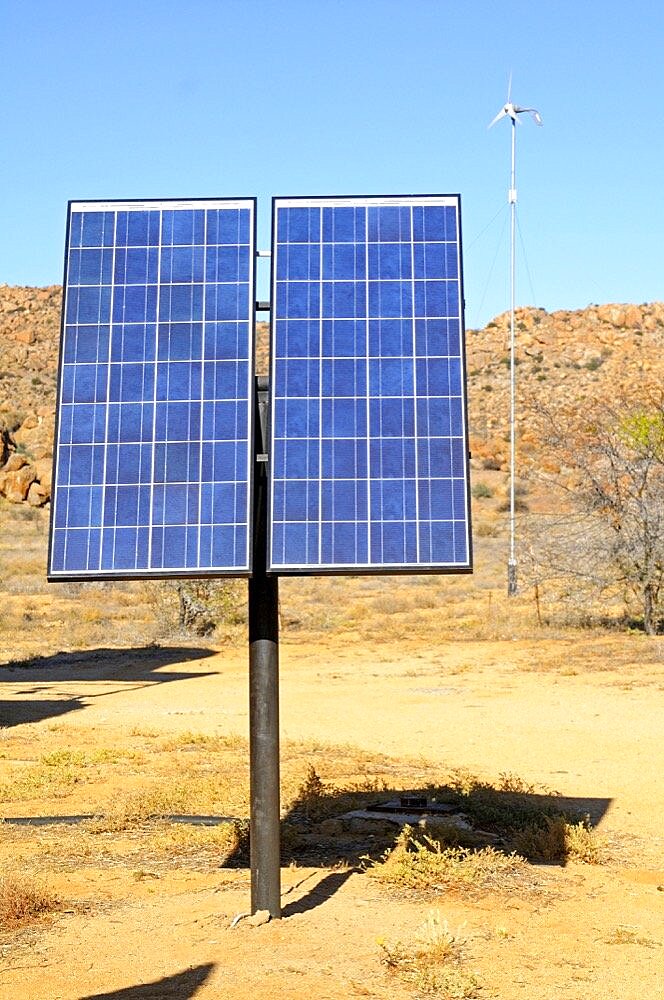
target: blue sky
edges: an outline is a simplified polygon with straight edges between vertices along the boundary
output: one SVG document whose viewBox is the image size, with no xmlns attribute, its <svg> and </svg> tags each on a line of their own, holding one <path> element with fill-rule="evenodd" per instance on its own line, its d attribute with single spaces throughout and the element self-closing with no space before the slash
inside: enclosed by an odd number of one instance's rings
<svg viewBox="0 0 664 1000">
<path fill-rule="evenodd" d="M 527 118 L 517 134 L 518 242 L 517 302 L 553 310 L 609 301 L 640 302 L 664 298 L 662 237 L 664 232 L 664 69 L 664 12 L 655 2 L 600 0 L 516 3 L 383 0 L 92 0 L 0 0 L 0 116 L 3 138 L 0 159 L 0 283 L 42 285 L 61 281 L 66 200 L 90 198 L 258 196 L 260 246 L 269 247 L 271 195 L 462 193 L 467 326 L 479 326 L 508 307 L 508 239 L 509 124 L 504 120 L 488 132 L 487 125 L 505 100 L 508 75 L 513 72 L 513 100 L 539 108 L 545 124 L 540 130 Z"/>
</svg>

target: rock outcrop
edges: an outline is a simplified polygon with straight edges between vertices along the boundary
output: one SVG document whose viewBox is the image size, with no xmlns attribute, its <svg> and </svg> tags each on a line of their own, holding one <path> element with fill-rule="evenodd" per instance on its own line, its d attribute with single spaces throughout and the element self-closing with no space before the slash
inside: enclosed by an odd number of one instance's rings
<svg viewBox="0 0 664 1000">
<path fill-rule="evenodd" d="M 531 430 L 532 416 L 543 408 L 577 410 L 607 400 L 618 402 L 664 387 L 664 302 L 640 305 L 611 304 L 590 306 L 584 310 L 547 312 L 536 308 L 520 308 L 515 315 L 517 409 L 516 413 L 517 435 L 521 447 L 537 452 L 538 443 Z M 469 409 L 472 454 L 488 468 L 507 468 L 508 446 L 506 437 L 509 415 L 509 353 L 510 313 L 502 313 L 483 329 L 467 330 L 467 353 L 469 380 Z M 552 456 L 542 456 L 541 461 L 552 461 Z"/>
<path fill-rule="evenodd" d="M 43 506 L 50 498 L 57 365 L 60 325 L 61 291 L 59 286 L 44 288 L 29 288 L 0 286 L 0 494 L 12 502 Z"/>
</svg>

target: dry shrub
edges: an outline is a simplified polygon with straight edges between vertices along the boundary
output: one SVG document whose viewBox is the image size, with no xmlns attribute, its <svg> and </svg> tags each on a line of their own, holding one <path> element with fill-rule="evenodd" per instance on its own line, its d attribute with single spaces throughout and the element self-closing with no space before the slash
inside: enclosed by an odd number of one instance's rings
<svg viewBox="0 0 664 1000">
<path fill-rule="evenodd" d="M 393 615 L 406 613 L 411 611 L 419 605 L 419 601 L 407 592 L 403 593 L 395 593 L 393 592 L 376 597 L 369 606 L 371 611 L 380 615 Z"/>
<path fill-rule="evenodd" d="M 246 584 L 241 580 L 185 580 L 179 581 L 150 581 L 143 586 L 143 597 L 151 609 L 158 627 L 164 634 L 181 633 L 203 636 L 211 635 L 216 629 L 232 630 L 246 622 Z"/>
<path fill-rule="evenodd" d="M 514 506 L 515 511 L 523 513 L 529 511 L 529 505 L 522 497 L 515 497 Z M 498 513 L 505 513 L 511 510 L 510 498 L 506 498 L 498 504 L 497 509 Z"/>
<path fill-rule="evenodd" d="M 470 819 L 475 827 L 492 831 L 500 836 L 502 843 L 532 863 L 563 864 L 569 859 L 592 864 L 602 863 L 602 845 L 591 825 L 590 818 L 567 808 L 558 793 L 546 786 L 536 786 L 511 773 L 502 773 L 495 784 L 479 780 L 468 771 L 455 770 L 447 786 L 436 791 L 443 801 L 452 801 Z"/>
<path fill-rule="evenodd" d="M 544 817 L 544 825 L 527 827 L 516 832 L 513 839 L 516 849 L 531 861 L 549 864 L 563 863 L 568 860 L 574 860 L 590 864 L 600 864 L 602 860 L 602 847 L 594 831 L 590 827 L 588 818 L 573 824 L 562 815 L 553 817 L 549 816 Z"/>
<path fill-rule="evenodd" d="M 496 538 L 500 533 L 500 527 L 498 524 L 485 521 L 479 521 L 474 524 L 473 529 L 475 535 L 482 538 L 487 537 Z"/>
<path fill-rule="evenodd" d="M 464 847 L 446 846 L 431 836 L 415 833 L 411 827 L 405 826 L 397 840 L 395 847 L 377 863 L 367 859 L 367 873 L 398 887 L 428 893 L 439 893 L 452 888 L 459 890 L 481 890 L 513 887 L 525 875 L 527 864 L 525 859 L 515 854 L 506 855 L 489 846 L 476 850 Z"/>
<path fill-rule="evenodd" d="M 624 944 L 632 944 L 650 948 L 654 948 L 661 947 L 661 943 L 648 935 L 640 932 L 640 927 L 633 925 L 619 925 L 606 940 L 607 944 L 619 945 Z"/>
<path fill-rule="evenodd" d="M 289 820 L 296 824 L 306 824 L 317 823 L 325 819 L 357 808 L 364 807 L 371 802 L 384 797 L 387 787 L 383 780 L 370 776 L 358 782 L 346 784 L 341 787 L 325 784 L 310 763 L 305 777 L 289 804 Z"/>
<path fill-rule="evenodd" d="M 471 492 L 473 498 L 478 499 L 488 499 L 494 497 L 494 489 L 482 480 L 473 485 Z"/>
<path fill-rule="evenodd" d="M 324 804 L 326 799 L 329 795 L 329 791 L 324 784 L 313 766 L 309 764 L 304 781 L 301 784 L 290 806 L 290 812 L 292 816 L 301 816 L 307 820 L 316 821 L 324 817 L 327 813 Z"/>
<path fill-rule="evenodd" d="M 53 894 L 27 879 L 11 876 L 0 878 L 0 930 L 13 929 L 34 921 L 45 915 L 58 909 L 61 901 Z"/>
</svg>

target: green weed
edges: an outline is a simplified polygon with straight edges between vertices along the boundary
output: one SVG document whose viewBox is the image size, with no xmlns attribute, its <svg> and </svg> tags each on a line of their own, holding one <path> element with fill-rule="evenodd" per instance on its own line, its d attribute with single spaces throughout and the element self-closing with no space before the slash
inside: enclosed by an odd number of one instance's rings
<svg viewBox="0 0 664 1000">
<path fill-rule="evenodd" d="M 494 496 L 494 490 L 489 485 L 481 481 L 475 484 L 474 484 L 471 491 L 473 498 L 478 499 L 490 498 Z"/>
</svg>

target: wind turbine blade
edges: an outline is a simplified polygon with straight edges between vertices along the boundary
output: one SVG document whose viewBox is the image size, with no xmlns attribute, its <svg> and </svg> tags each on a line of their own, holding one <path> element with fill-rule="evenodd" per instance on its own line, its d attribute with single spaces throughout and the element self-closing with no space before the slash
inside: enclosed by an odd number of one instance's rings
<svg viewBox="0 0 664 1000">
<path fill-rule="evenodd" d="M 510 70 L 508 81 L 508 84 L 507 99 L 506 103 L 509 104 L 511 100 L 512 73 L 512 70 Z"/>
<path fill-rule="evenodd" d="M 532 108 L 527 108 L 519 106 L 515 106 L 514 110 L 517 115 L 524 113 L 530 114 L 536 124 L 541 126 L 543 123 L 540 113 L 536 109 Z"/>
<path fill-rule="evenodd" d="M 488 127 L 489 129 L 495 125 L 498 121 L 507 115 L 507 113 L 503 107 L 494 118 L 491 122 Z"/>
</svg>

